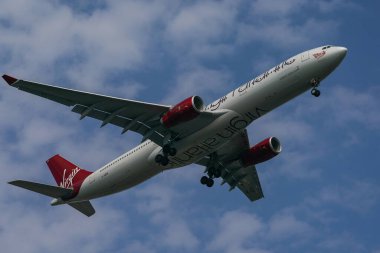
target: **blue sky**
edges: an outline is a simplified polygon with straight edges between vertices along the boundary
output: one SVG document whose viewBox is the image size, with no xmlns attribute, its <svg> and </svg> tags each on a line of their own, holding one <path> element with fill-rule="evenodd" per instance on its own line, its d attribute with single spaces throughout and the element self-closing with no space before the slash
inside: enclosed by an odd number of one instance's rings
<svg viewBox="0 0 380 253">
<path fill-rule="evenodd" d="M 0 61 L 2 72 L 26 79 L 89 91 L 158 103 L 174 104 L 191 95 L 197 95 L 210 102 L 283 60 L 302 51 L 326 44 L 340 45 L 349 48 L 348 55 L 339 68 L 321 84 L 322 97 L 316 98 L 306 93 L 255 122 L 248 129 L 252 145 L 269 136 L 277 136 L 282 142 L 283 152 L 276 158 L 257 167 L 266 198 L 251 204 L 238 189 L 228 193 L 228 187 L 216 184 L 211 190 L 198 183 L 204 169 L 194 165 L 164 173 L 134 188 L 110 197 L 92 201 L 98 213 L 89 219 L 67 206 L 49 207 L 50 199 L 6 184 L 15 178 L 53 184 L 54 180 L 44 162 L 57 152 L 85 169 L 94 170 L 139 143 L 140 137 L 132 133 L 120 135 L 120 129 L 110 126 L 99 129 L 100 122 L 89 119 L 81 121 L 67 108 L 3 85 L 0 94 L 0 166 L 0 244 L 3 252 L 140 252 L 224 252 L 228 253 L 325 252 L 380 252 L 379 231 L 380 222 L 379 149 L 378 142 L 380 135 L 378 60 L 380 42 L 378 11 L 380 5 L 375 1 L 323 0 L 292 0 L 152 1 L 58 1 L 0 0 Z"/>
</svg>

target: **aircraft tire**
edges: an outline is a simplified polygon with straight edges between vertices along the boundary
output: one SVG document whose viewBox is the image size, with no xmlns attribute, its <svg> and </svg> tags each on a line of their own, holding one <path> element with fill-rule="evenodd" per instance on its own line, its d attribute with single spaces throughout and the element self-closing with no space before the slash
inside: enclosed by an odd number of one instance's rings
<svg viewBox="0 0 380 253">
<path fill-rule="evenodd" d="M 311 90 L 311 94 L 316 97 L 319 97 L 321 93 L 318 89 L 314 88 Z"/>
<path fill-rule="evenodd" d="M 206 185 L 208 181 L 209 178 L 206 176 L 202 176 L 200 180 L 200 182 L 202 185 Z"/>
<path fill-rule="evenodd" d="M 166 157 L 164 155 L 161 161 L 161 165 L 163 166 L 167 166 L 169 163 L 169 159 Z"/>
<path fill-rule="evenodd" d="M 155 157 L 155 162 L 157 163 L 161 163 L 162 159 L 163 161 L 164 156 L 160 154 L 157 154 Z"/>
<path fill-rule="evenodd" d="M 212 187 L 214 184 L 214 180 L 210 178 L 208 178 L 207 184 L 206 182 L 207 187 Z"/>
</svg>

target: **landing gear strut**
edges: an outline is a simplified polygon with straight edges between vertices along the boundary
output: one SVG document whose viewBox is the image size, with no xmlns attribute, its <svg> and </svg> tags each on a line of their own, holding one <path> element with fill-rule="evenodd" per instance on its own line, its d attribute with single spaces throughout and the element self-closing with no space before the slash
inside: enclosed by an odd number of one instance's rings
<svg viewBox="0 0 380 253">
<path fill-rule="evenodd" d="M 177 152 L 177 150 L 169 145 L 170 144 L 167 144 L 163 146 L 163 152 L 164 154 L 168 154 L 170 156 L 175 156 Z"/>
<path fill-rule="evenodd" d="M 318 89 L 318 88 L 320 81 L 319 79 L 315 78 L 313 78 L 310 82 L 313 88 L 311 90 L 311 94 L 316 97 L 319 97 L 321 93 Z"/>
</svg>

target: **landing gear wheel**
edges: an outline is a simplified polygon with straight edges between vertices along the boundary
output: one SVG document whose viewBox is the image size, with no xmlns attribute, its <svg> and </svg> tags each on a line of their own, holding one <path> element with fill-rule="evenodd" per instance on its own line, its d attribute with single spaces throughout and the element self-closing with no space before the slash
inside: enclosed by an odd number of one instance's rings
<svg viewBox="0 0 380 253">
<path fill-rule="evenodd" d="M 318 89 L 314 88 L 311 90 L 311 94 L 316 97 L 319 97 L 321 93 Z"/>
<path fill-rule="evenodd" d="M 207 187 L 212 187 L 214 184 L 214 180 L 210 178 L 208 178 L 207 184 L 206 182 Z"/>
<path fill-rule="evenodd" d="M 206 176 L 202 176 L 201 180 L 200 178 L 200 182 L 202 185 L 206 185 L 208 181 L 209 178 Z"/>
<path fill-rule="evenodd" d="M 165 156 L 161 154 L 157 154 L 159 155 L 156 155 L 155 160 L 155 162 L 163 166 L 164 166 L 168 165 L 169 161 L 169 159 Z"/>
<path fill-rule="evenodd" d="M 167 153 L 171 156 L 175 156 L 177 154 L 177 150 L 174 148 L 170 148 L 169 152 Z"/>
<path fill-rule="evenodd" d="M 164 155 L 160 163 L 162 166 L 167 166 L 169 163 L 169 159 L 165 156 Z"/>
<path fill-rule="evenodd" d="M 164 158 L 164 156 L 160 154 L 157 154 L 155 158 L 155 162 L 161 164 L 161 163 Z"/>
<path fill-rule="evenodd" d="M 165 144 L 167 145 L 164 145 L 162 149 L 164 154 L 172 156 L 175 156 L 177 152 L 177 150 L 169 145 L 170 144 Z"/>
<path fill-rule="evenodd" d="M 167 144 L 163 146 L 162 149 L 164 154 L 168 154 L 170 150 L 170 145 Z"/>
</svg>

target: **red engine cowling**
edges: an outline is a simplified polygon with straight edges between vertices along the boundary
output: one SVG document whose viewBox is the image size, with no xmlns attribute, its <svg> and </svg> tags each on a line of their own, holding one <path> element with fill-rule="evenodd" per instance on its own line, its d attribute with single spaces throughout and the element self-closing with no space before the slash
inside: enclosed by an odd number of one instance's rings
<svg viewBox="0 0 380 253">
<path fill-rule="evenodd" d="M 270 137 L 252 147 L 251 149 L 242 155 L 242 160 L 243 166 L 248 166 L 264 162 L 271 159 L 280 153 L 282 149 L 280 142 L 276 137 Z"/>
<path fill-rule="evenodd" d="M 204 106 L 202 99 L 198 96 L 193 96 L 186 99 L 174 106 L 167 112 L 161 117 L 161 122 L 166 128 L 170 128 L 182 123 L 189 121 L 197 117 L 200 113 L 203 110 Z"/>
</svg>

